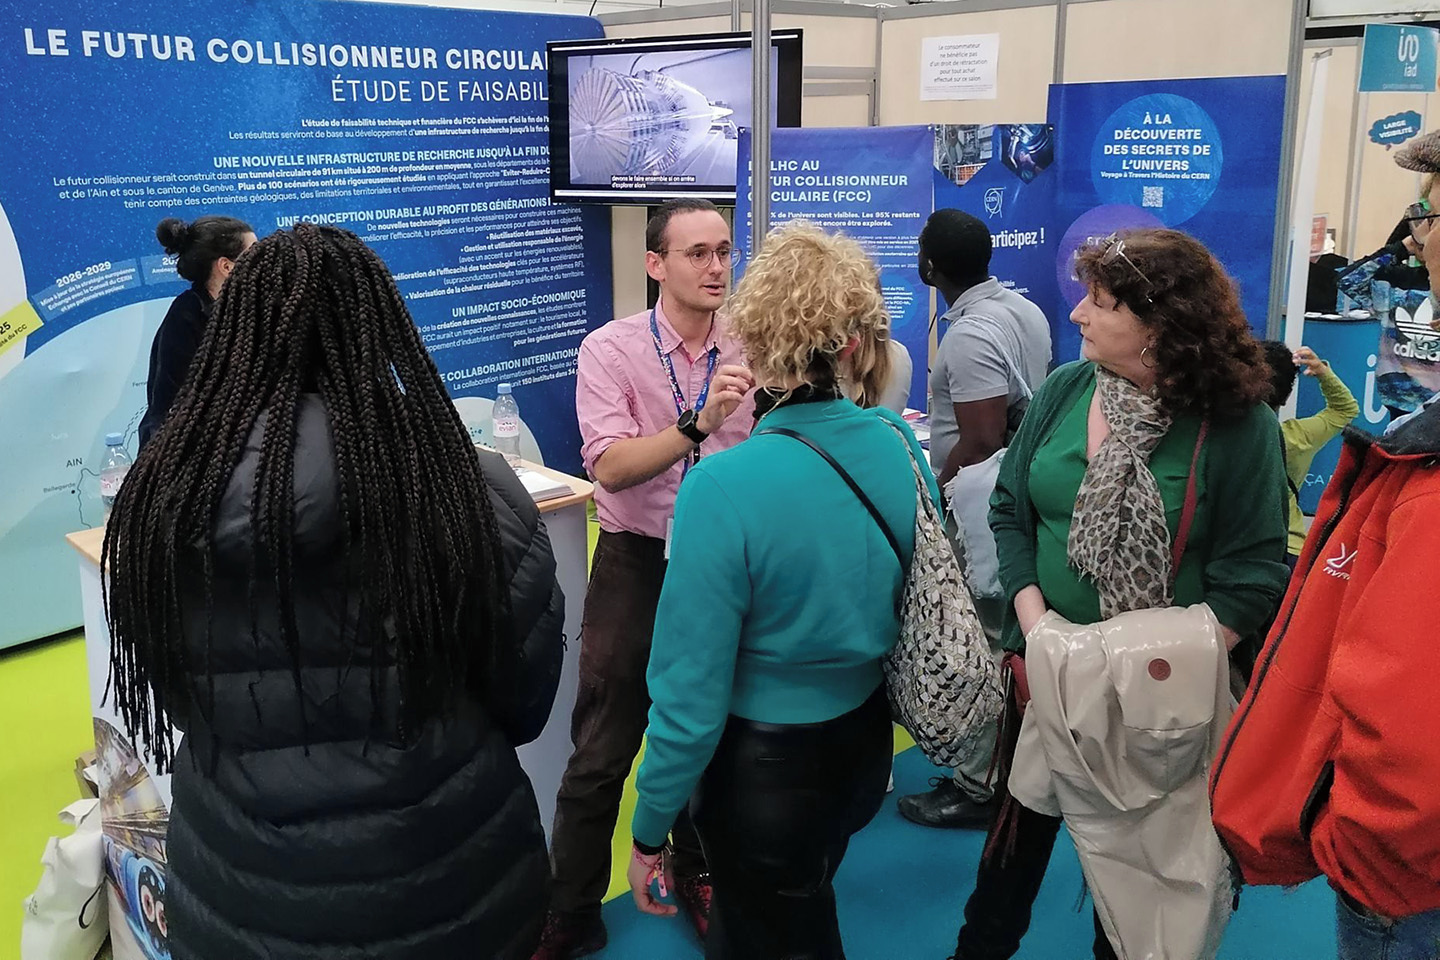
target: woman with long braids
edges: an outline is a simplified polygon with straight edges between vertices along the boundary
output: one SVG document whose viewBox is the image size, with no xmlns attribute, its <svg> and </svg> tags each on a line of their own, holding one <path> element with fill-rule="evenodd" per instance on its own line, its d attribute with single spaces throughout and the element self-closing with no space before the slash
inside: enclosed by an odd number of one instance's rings
<svg viewBox="0 0 1440 960">
<path fill-rule="evenodd" d="M 384 263 L 350 232 L 303 224 L 262 240 L 235 264 L 168 419 L 138 458 L 119 496 L 104 543 L 113 649 L 110 695 L 131 734 L 173 778 L 167 911 L 174 960 L 528 958 L 539 938 L 550 872 L 536 802 L 514 749 L 539 735 L 551 710 L 562 654 L 562 602 L 549 543 L 533 502 L 503 460 L 477 455 Z"/>
</svg>

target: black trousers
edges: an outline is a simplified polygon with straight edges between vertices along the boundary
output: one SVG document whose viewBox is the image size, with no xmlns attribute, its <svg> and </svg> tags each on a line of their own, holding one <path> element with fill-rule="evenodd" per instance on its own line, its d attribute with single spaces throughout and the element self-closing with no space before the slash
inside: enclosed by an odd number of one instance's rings
<svg viewBox="0 0 1440 960">
<path fill-rule="evenodd" d="M 572 716 L 572 754 L 558 792 L 550 849 L 554 878 L 551 908 L 556 913 L 598 912 L 610 880 L 612 842 L 620 807 L 623 786 L 641 745 L 650 706 L 646 677 L 657 605 L 666 570 L 663 540 L 633 534 L 601 532 L 593 559 L 582 622 L 578 696 Z M 682 812 L 672 831 L 676 877 L 695 876 L 705 871 L 704 857 L 688 815 Z"/>
<path fill-rule="evenodd" d="M 958 937 L 955 960 L 1007 960 L 1018 952 L 1020 943 L 1030 924 L 1032 908 L 1043 880 L 1063 820 L 1034 812 L 1010 800 L 1015 821 L 1007 827 L 1002 816 L 992 826 L 986 845 L 989 850 L 992 839 L 996 848 L 980 864 L 975 888 L 964 909 L 964 922 Z M 1102 928 L 1097 914 L 1095 921 L 1094 957 L 1098 960 L 1116 960 L 1116 954 Z"/>
<path fill-rule="evenodd" d="M 763 724 L 731 716 L 691 807 L 710 868 L 714 896 L 705 957 L 709 960 L 844 960 L 832 883 L 853 834 L 870 822 L 882 805 L 889 774 L 893 740 L 889 708 L 882 685 L 861 707 L 823 723 L 792 725 Z"/>
</svg>

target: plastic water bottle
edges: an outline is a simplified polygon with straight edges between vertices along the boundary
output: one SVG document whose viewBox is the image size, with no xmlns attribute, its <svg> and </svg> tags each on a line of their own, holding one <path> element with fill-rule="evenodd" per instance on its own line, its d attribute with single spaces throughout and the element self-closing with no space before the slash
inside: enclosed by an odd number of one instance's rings
<svg viewBox="0 0 1440 960">
<path fill-rule="evenodd" d="M 498 395 L 492 410 L 492 436 L 495 449 L 504 456 L 507 462 L 514 468 L 520 466 L 520 417 L 517 403 L 513 397 L 511 384 L 503 383 L 498 386 Z"/>
<path fill-rule="evenodd" d="M 104 517 L 107 522 L 119 491 L 131 465 L 132 461 L 124 445 L 124 436 L 118 433 L 111 433 L 105 436 L 106 449 L 100 473 L 100 487 L 104 510 Z"/>
</svg>

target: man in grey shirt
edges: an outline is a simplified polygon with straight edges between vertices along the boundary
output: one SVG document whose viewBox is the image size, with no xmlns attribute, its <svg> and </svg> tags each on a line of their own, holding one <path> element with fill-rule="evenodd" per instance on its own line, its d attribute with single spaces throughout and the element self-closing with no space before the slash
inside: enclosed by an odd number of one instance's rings
<svg viewBox="0 0 1440 960">
<path fill-rule="evenodd" d="M 920 234 L 920 277 L 939 292 L 949 306 L 944 316 L 950 326 L 939 345 L 930 380 L 930 458 L 942 490 L 962 467 L 982 463 L 1008 444 L 1023 417 L 1030 396 L 1047 376 L 1052 357 L 1049 322 L 1040 308 L 989 275 L 993 238 L 983 222 L 955 208 L 935 211 Z M 994 789 L 985 782 L 991 752 L 982 748 L 951 779 L 939 778 L 931 792 L 900 798 L 899 809 L 909 820 L 929 826 L 988 828 L 994 808 Z M 1004 612 L 1004 599 L 976 598 L 976 607 L 991 642 L 997 645 Z"/>
</svg>

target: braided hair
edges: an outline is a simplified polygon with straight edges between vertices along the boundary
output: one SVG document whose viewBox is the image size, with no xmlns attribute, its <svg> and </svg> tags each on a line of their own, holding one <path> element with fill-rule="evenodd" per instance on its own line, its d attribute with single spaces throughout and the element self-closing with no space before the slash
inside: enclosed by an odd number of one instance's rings
<svg viewBox="0 0 1440 960">
<path fill-rule="evenodd" d="M 399 691 L 401 737 L 428 718 L 445 715 L 460 697 L 483 690 L 510 652 L 494 639 L 509 615 L 499 531 L 478 458 L 385 263 L 351 232 L 303 223 L 264 239 L 240 257 L 216 304 L 192 367 L 162 428 L 137 458 L 116 500 L 104 541 L 103 560 L 111 574 L 104 600 L 113 643 L 108 693 L 133 739 L 148 745 L 159 767 L 167 770 L 175 752 L 170 718 L 198 707 L 206 717 L 214 713 L 213 633 L 216 562 L 214 531 L 223 497 L 257 422 L 264 426 L 250 512 L 250 630 L 255 636 L 262 581 L 271 580 L 302 718 L 301 662 L 294 597 L 295 439 L 302 392 L 318 394 L 327 412 L 336 462 L 346 603 L 359 602 L 358 637 L 350 638 L 353 660 L 369 661 L 376 724 L 385 678 L 393 666 Z M 181 575 L 203 579 L 205 636 L 186 638 L 182 625 Z M 192 704 L 193 676 L 205 677 L 208 693 Z M 381 657 L 359 648 L 363 640 L 385 651 Z M 204 662 L 192 663 L 192 651 L 203 651 Z"/>
</svg>

